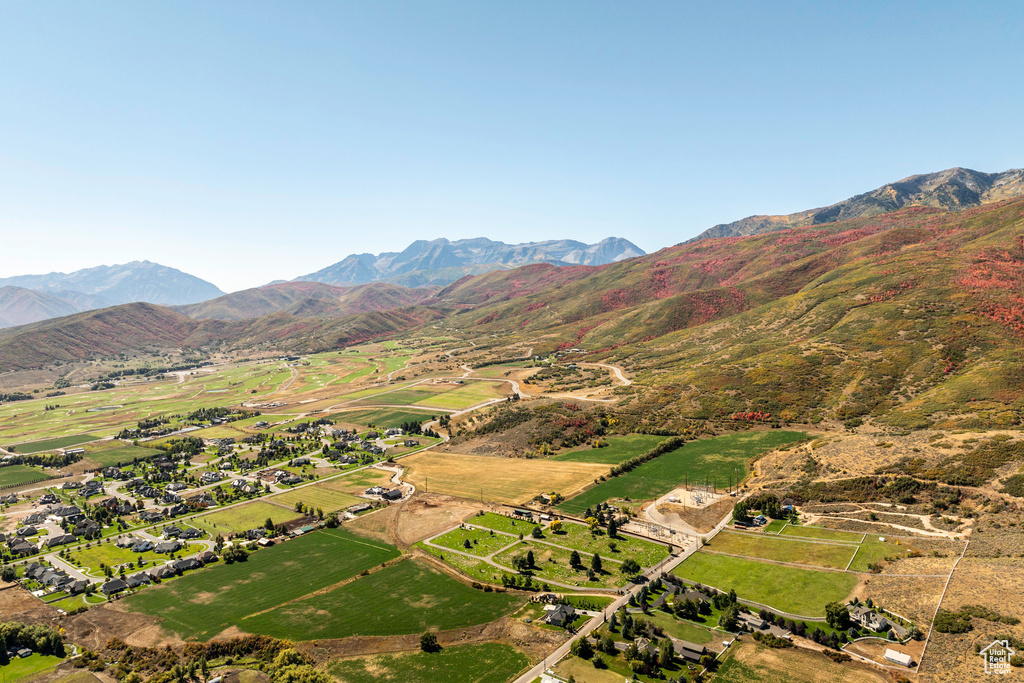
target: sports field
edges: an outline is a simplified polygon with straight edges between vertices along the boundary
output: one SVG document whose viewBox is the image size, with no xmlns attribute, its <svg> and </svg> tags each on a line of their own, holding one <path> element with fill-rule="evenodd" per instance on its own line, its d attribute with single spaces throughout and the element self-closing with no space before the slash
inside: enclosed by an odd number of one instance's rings
<svg viewBox="0 0 1024 683">
<path fill-rule="evenodd" d="M 402 459 L 401 463 L 409 468 L 405 477 L 420 490 L 443 493 L 459 497 L 515 504 L 531 499 L 541 493 L 558 492 L 565 496 L 571 495 L 609 470 L 606 465 L 533 459 L 514 459 L 440 452 L 433 450 L 412 455 Z"/>
<path fill-rule="evenodd" d="M 75 446 L 97 440 L 99 437 L 88 434 L 73 435 L 16 444 L 8 448 L 19 453 L 28 454 L 47 451 Z"/>
<path fill-rule="evenodd" d="M 782 562 L 845 570 L 858 548 L 852 545 L 767 535 L 757 533 L 725 530 L 718 534 L 706 547 L 709 551 Z"/>
<path fill-rule="evenodd" d="M 0 468 L 0 487 L 16 486 L 33 483 L 49 479 L 50 477 L 42 468 L 23 465 L 10 465 L 5 467 Z"/>
<path fill-rule="evenodd" d="M 530 664 L 530 659 L 511 646 L 498 643 L 482 643 L 448 647 L 436 653 L 413 652 L 390 655 L 376 655 L 336 661 L 327 668 L 336 679 L 346 683 L 505 683 Z"/>
<path fill-rule="evenodd" d="M 184 638 L 193 637 L 204 642 L 230 626 L 261 622 L 281 605 L 350 578 L 400 554 L 396 548 L 355 536 L 340 529 L 317 531 L 254 553 L 247 562 L 217 565 L 146 590 L 124 599 L 121 603 L 127 609 L 161 617 L 164 627 Z M 304 640 L 299 633 L 288 636 Z M 314 601 L 327 596 L 315 596 Z"/>
<path fill-rule="evenodd" d="M 738 597 L 769 606 L 773 609 L 795 615 L 809 617 L 823 617 L 825 604 L 834 601 L 845 601 L 860 579 L 853 573 L 808 569 L 702 552 L 697 552 L 671 572 L 686 580 L 711 586 L 726 591 L 735 588 Z"/>
<path fill-rule="evenodd" d="M 291 509 L 280 505 L 276 505 L 260 500 L 193 518 L 189 523 L 199 529 L 206 531 L 214 538 L 218 535 L 226 536 L 232 533 L 238 533 L 255 528 L 262 528 L 268 516 L 276 524 L 284 523 L 301 516 Z"/>
<path fill-rule="evenodd" d="M 341 638 L 357 635 L 376 636 L 420 633 L 428 629 L 452 629 L 490 622 L 508 613 L 522 602 L 522 598 L 506 593 L 488 593 L 474 589 L 412 559 L 392 565 L 327 592 L 285 604 L 275 609 L 247 617 L 236 623 L 242 630 L 290 640 L 307 640 L 325 638 Z M 304 566 L 303 575 L 310 573 Z"/>
<path fill-rule="evenodd" d="M 663 436 L 634 434 L 634 435 L 606 437 L 608 447 L 598 448 L 587 446 L 553 456 L 552 460 L 563 461 L 598 463 L 614 465 L 646 452 L 667 438 Z"/>
<path fill-rule="evenodd" d="M 758 454 L 805 438 L 805 433 L 790 431 L 772 430 L 768 431 L 736 433 L 686 443 L 680 448 L 655 458 L 620 476 L 611 478 L 562 503 L 559 508 L 570 514 L 580 514 L 587 508 L 614 498 L 629 498 L 633 500 L 650 500 L 666 493 L 685 481 L 715 483 L 724 488 L 730 480 L 735 482 L 746 475 L 748 462 Z"/>
<path fill-rule="evenodd" d="M 289 491 L 272 497 L 267 500 L 292 507 L 299 501 L 308 506 L 321 509 L 326 513 L 334 512 L 351 506 L 357 503 L 366 501 L 348 493 L 334 490 L 321 484 L 314 484 Z"/>
</svg>

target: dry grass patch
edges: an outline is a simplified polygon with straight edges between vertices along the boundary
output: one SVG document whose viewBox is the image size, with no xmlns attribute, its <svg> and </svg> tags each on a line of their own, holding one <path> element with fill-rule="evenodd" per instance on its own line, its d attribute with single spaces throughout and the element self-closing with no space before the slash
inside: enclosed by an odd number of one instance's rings
<svg viewBox="0 0 1024 683">
<path fill-rule="evenodd" d="M 568 498 L 609 470 L 607 465 L 546 460 L 512 459 L 434 451 L 428 451 L 402 459 L 402 464 L 408 468 L 406 478 L 420 490 L 442 493 L 463 498 L 517 504 L 527 501 L 542 493 L 557 491 Z"/>
</svg>

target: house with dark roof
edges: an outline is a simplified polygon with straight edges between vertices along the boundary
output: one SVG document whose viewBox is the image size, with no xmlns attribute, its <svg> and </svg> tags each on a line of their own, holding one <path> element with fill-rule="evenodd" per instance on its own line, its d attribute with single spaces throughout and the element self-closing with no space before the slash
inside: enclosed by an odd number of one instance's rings
<svg viewBox="0 0 1024 683">
<path fill-rule="evenodd" d="M 174 553 L 181 549 L 182 545 L 178 540 L 171 540 L 159 543 L 154 547 L 154 552 L 162 554 Z"/>
<path fill-rule="evenodd" d="M 390 501 L 394 501 L 399 500 L 403 497 L 403 491 L 399 488 L 395 488 L 389 490 L 382 494 L 382 499 Z"/>
<path fill-rule="evenodd" d="M 708 652 L 706 647 L 686 641 L 678 640 L 673 639 L 672 644 L 677 656 L 690 661 L 699 662 L 702 656 Z"/>
<path fill-rule="evenodd" d="M 51 548 L 75 542 L 78 540 L 76 536 L 72 534 L 64 534 L 60 535 L 56 535 L 47 539 L 44 544 L 46 548 Z"/>
<path fill-rule="evenodd" d="M 176 570 L 181 572 L 185 571 L 198 569 L 204 566 L 195 558 L 184 558 L 173 563 Z"/>
<path fill-rule="evenodd" d="M 545 620 L 548 624 L 564 628 L 572 624 L 576 618 L 576 613 L 574 607 L 570 605 L 561 604 L 555 606 L 555 608 L 547 612 Z"/>
<path fill-rule="evenodd" d="M 135 574 L 127 576 L 125 580 L 126 583 L 129 588 L 137 588 L 144 585 L 148 585 L 152 583 L 152 578 L 146 572 L 140 572 Z"/>
<path fill-rule="evenodd" d="M 106 596 L 109 596 L 126 590 L 128 586 L 125 581 L 119 578 L 113 578 L 102 585 L 100 589 Z"/>
<path fill-rule="evenodd" d="M 206 550 L 196 556 L 197 560 L 205 565 L 214 562 L 218 561 L 218 556 L 212 551 Z"/>
</svg>

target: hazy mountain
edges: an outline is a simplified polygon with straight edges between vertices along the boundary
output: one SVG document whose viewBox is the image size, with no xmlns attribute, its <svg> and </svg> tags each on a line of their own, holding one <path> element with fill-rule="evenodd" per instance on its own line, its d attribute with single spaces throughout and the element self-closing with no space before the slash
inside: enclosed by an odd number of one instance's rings
<svg viewBox="0 0 1024 683">
<path fill-rule="evenodd" d="M 985 173 L 957 167 L 935 173 L 915 175 L 823 208 L 813 209 L 788 215 L 755 215 L 731 223 L 715 225 L 693 239 L 744 236 L 803 226 L 815 225 L 890 212 L 908 206 L 923 206 L 953 210 L 959 210 L 1024 195 L 1024 169 L 1014 169 L 999 173 Z"/>
<path fill-rule="evenodd" d="M 41 275 L 25 275 L 0 279 L 0 287 L 7 285 L 45 292 L 75 304 L 79 310 L 135 302 L 145 302 L 166 305 L 179 305 L 195 303 L 223 295 L 222 291 L 211 283 L 176 269 L 147 261 L 136 261 L 127 264 L 89 268 L 68 273 L 57 272 Z"/>
<path fill-rule="evenodd" d="M 322 270 L 300 277 L 295 280 L 351 285 L 383 281 L 409 286 L 446 285 L 465 276 L 536 263 L 550 263 L 556 265 L 600 265 L 644 255 L 644 251 L 627 240 L 620 238 L 608 238 L 592 245 L 572 240 L 555 240 L 512 245 L 484 238 L 451 241 L 442 238 L 430 241 L 417 240 L 401 252 L 388 252 L 380 254 L 354 254 Z"/>
<path fill-rule="evenodd" d="M 386 283 L 375 283 L 354 287 L 343 287 L 313 282 L 291 282 L 270 285 L 236 292 L 203 302 L 186 306 L 174 307 L 177 311 L 196 319 L 243 320 L 280 312 L 289 313 L 298 317 L 315 317 L 334 318 L 370 311 L 384 311 L 414 304 L 432 295 L 437 289 L 427 288 L 412 289 Z"/>
<path fill-rule="evenodd" d="M 14 286 L 0 287 L 0 327 L 7 327 L 27 324 L 51 318 L 64 316 L 79 312 L 83 309 L 71 302 L 62 298 L 47 293 Z"/>
</svg>

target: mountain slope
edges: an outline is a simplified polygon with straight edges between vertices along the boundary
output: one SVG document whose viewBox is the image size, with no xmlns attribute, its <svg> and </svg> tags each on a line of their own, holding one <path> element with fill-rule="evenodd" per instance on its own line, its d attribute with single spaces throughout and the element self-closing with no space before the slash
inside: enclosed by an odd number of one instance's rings
<svg viewBox="0 0 1024 683">
<path fill-rule="evenodd" d="M 723 237 L 743 236 L 861 217 L 867 217 L 897 210 L 907 206 L 922 206 L 952 210 L 959 210 L 1021 196 L 1024 192 L 1024 169 L 1015 169 L 999 173 L 985 173 L 963 168 L 952 168 L 940 172 L 913 176 L 823 208 L 813 209 L 788 215 L 755 215 L 730 223 L 716 225 L 697 236 L 694 240 Z"/>
<path fill-rule="evenodd" d="M 0 278 L 0 286 L 9 285 L 50 293 L 65 299 L 74 300 L 79 297 L 78 305 L 102 305 L 106 306 L 136 302 L 145 302 L 163 305 L 180 305 L 194 303 L 222 295 L 222 291 L 210 283 L 176 269 L 147 261 L 135 262 L 111 266 L 100 266 L 67 273 L 56 272 L 43 275 L 29 275 Z"/>
<path fill-rule="evenodd" d="M 535 263 L 594 265 L 618 261 L 644 255 L 643 251 L 627 240 L 610 237 L 592 246 L 572 240 L 557 240 L 511 245 L 483 238 L 450 241 L 444 238 L 430 241 L 420 240 L 414 242 L 401 252 L 393 252 L 378 254 L 354 254 L 322 270 L 300 277 L 295 280 L 351 285 L 380 281 L 416 286 L 422 284 L 447 284 L 467 275 Z"/>
<path fill-rule="evenodd" d="M 236 292 L 196 304 L 174 308 L 178 311 L 195 319 L 215 319 L 232 321 L 255 318 L 278 312 L 290 313 L 298 317 L 337 318 L 363 312 L 388 310 L 412 305 L 429 297 L 435 290 L 427 288 L 411 289 L 384 283 L 379 283 L 347 288 L 312 282 L 293 282 L 270 285 Z"/>
<path fill-rule="evenodd" d="M 47 293 L 13 286 L 0 287 L 0 327 L 8 327 L 27 324 L 47 319 L 69 315 L 82 310 L 73 303 L 64 299 Z"/>
</svg>

